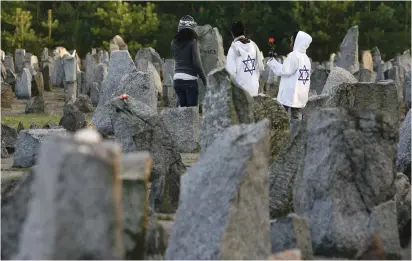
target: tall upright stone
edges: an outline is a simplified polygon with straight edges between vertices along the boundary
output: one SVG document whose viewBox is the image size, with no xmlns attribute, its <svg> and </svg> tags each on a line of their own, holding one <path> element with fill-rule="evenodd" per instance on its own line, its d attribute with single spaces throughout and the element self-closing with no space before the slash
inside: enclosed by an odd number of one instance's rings
<svg viewBox="0 0 412 261">
<path fill-rule="evenodd" d="M 26 54 L 26 51 L 23 49 L 16 49 L 15 54 L 15 72 L 18 73 L 22 73 L 24 67 L 24 63 Z"/>
<path fill-rule="evenodd" d="M 163 73 L 163 88 L 162 92 L 163 96 L 163 105 L 166 107 L 172 107 L 171 105 L 176 96 L 175 89 L 174 91 L 173 84 L 173 78 L 175 71 L 175 61 L 172 59 L 166 59 L 164 64 Z"/>
<path fill-rule="evenodd" d="M 174 141 L 166 128 L 164 123 L 156 111 L 153 110 L 141 102 L 129 97 L 126 101 L 119 98 L 115 98 L 107 105 L 110 121 L 114 129 L 115 139 L 121 143 L 124 152 L 142 151 L 146 151 L 150 152 L 153 162 L 151 180 L 150 205 L 157 211 L 164 213 L 172 213 L 176 211 L 179 198 L 180 181 L 180 177 L 186 170 Z"/>
<path fill-rule="evenodd" d="M 182 178 L 181 197 L 169 240 L 165 260 L 189 259 L 233 260 L 266 259 L 271 252 L 270 239 L 270 223 L 267 211 L 269 202 L 268 193 L 268 177 L 267 172 L 270 156 L 268 121 L 264 120 L 256 124 L 247 125 L 243 124 L 230 127 L 208 147 L 202 157 Z"/>
<path fill-rule="evenodd" d="M 373 60 L 372 56 L 371 51 L 367 50 L 362 52 L 362 62 L 363 68 L 368 70 L 372 72 L 374 71 L 374 67 Z"/>
<path fill-rule="evenodd" d="M 148 217 L 148 210 L 149 182 L 151 171 L 151 162 L 150 154 L 146 152 L 140 152 L 136 153 L 130 153 L 123 155 L 121 162 L 122 164 L 121 178 L 122 186 L 123 231 L 125 254 L 125 259 L 130 260 L 140 260 L 144 259 L 145 251 L 145 246 Z"/>
<path fill-rule="evenodd" d="M 100 87 L 103 81 L 107 76 L 108 72 L 108 64 L 104 63 L 100 63 L 95 66 L 93 77 L 92 80 L 92 82 L 95 82 L 99 84 Z"/>
<path fill-rule="evenodd" d="M 141 58 L 136 61 L 136 67 L 138 71 L 141 71 L 147 73 L 152 79 L 151 81 L 153 82 L 155 87 L 157 91 L 158 96 L 162 97 L 162 92 L 163 90 L 161 78 L 159 74 L 153 64 L 149 61 L 142 58 Z"/>
<path fill-rule="evenodd" d="M 28 68 L 23 68 L 21 73 L 17 79 L 16 83 L 15 92 L 17 99 L 26 99 L 26 100 L 30 99 L 31 95 L 31 84 L 32 76 Z"/>
<path fill-rule="evenodd" d="M 393 198 L 395 194 L 394 182 L 396 175 L 395 165 L 397 137 L 397 126 L 390 121 L 386 115 L 367 110 L 360 110 L 337 108 L 329 108 L 319 110 L 310 115 L 307 125 L 307 140 L 304 152 L 301 175 L 297 175 L 296 192 L 293 199 L 296 213 L 306 218 L 311 232 L 312 243 L 315 255 L 334 256 L 354 258 L 375 233 L 379 233 L 382 243 L 382 250 L 387 259 L 400 258 L 400 246 L 397 225 L 396 206 Z"/>
<path fill-rule="evenodd" d="M 15 71 L 14 60 L 13 56 L 9 55 L 6 55 L 5 58 L 5 62 L 6 68 L 10 69 L 14 74 Z"/>
<path fill-rule="evenodd" d="M 41 57 L 41 61 L 47 60 L 49 56 L 48 48 L 46 47 L 44 48 L 43 48 Z"/>
<path fill-rule="evenodd" d="M 43 79 L 44 86 L 44 90 L 50 92 L 52 89 L 51 82 L 50 71 L 50 67 L 47 65 L 42 68 L 41 72 Z"/>
<path fill-rule="evenodd" d="M 86 78 L 86 89 L 85 93 L 88 93 L 94 81 L 95 69 L 97 65 L 97 55 L 93 55 L 89 53 L 86 56 L 85 68 Z"/>
<path fill-rule="evenodd" d="M 403 122 L 399 132 L 399 140 L 397 154 L 397 171 L 402 173 L 406 175 L 409 179 L 410 181 L 411 177 L 411 110 L 409 110 Z"/>
<path fill-rule="evenodd" d="M 348 71 L 352 74 L 359 70 L 359 64 L 358 43 L 359 31 L 357 25 L 350 28 L 344 38 L 341 44 L 340 49 L 340 55 L 338 61 L 334 65 L 344 69 Z"/>
<path fill-rule="evenodd" d="M 42 144 L 35 178 L 33 184 L 33 188 L 36 192 L 29 207 L 29 214 L 23 227 L 17 259 L 122 259 L 124 254 L 121 199 L 120 162 L 120 150 L 117 145 L 106 142 L 102 142 L 95 131 L 89 129 L 72 136 L 51 138 Z"/>
<path fill-rule="evenodd" d="M 53 73 L 52 78 L 52 85 L 55 87 L 61 88 L 64 87 L 64 70 L 63 61 L 62 57 L 56 57 L 55 60 L 55 64 Z"/>
<path fill-rule="evenodd" d="M 64 56 L 63 60 L 65 91 L 65 100 L 68 101 L 75 101 L 77 96 L 77 63 L 75 54 L 76 52 L 75 51 L 73 55 L 68 55 Z"/>
<path fill-rule="evenodd" d="M 201 149 L 204 150 L 227 128 L 233 125 L 243 123 L 253 123 L 253 98 L 245 91 L 231 82 L 230 77 L 225 68 L 221 68 L 213 71 L 209 74 L 207 92 L 204 100 L 203 115 L 201 123 L 200 141 Z"/>
<path fill-rule="evenodd" d="M 198 36 L 199 46 L 201 59 L 204 71 L 206 76 L 213 70 L 220 67 L 224 66 L 226 61 L 224 54 L 223 41 L 222 37 L 217 28 L 213 28 L 209 25 L 202 26 L 196 26 L 195 30 Z M 204 97 L 206 92 L 206 85 L 205 87 L 200 79 L 199 81 L 199 105 L 202 106 Z"/>
<path fill-rule="evenodd" d="M 107 65 L 108 67 L 109 63 L 109 54 L 108 52 L 103 50 L 99 50 L 98 55 L 98 61 L 99 63 L 103 63 Z"/>
<path fill-rule="evenodd" d="M 145 47 L 147 48 L 142 48 L 138 50 L 135 56 L 135 62 L 137 67 L 137 65 L 139 60 L 142 59 L 148 61 L 152 63 L 156 69 L 160 77 L 163 78 L 165 77 L 163 72 L 164 62 L 160 56 L 156 51 L 156 50 L 151 47 Z"/>
<path fill-rule="evenodd" d="M 378 48 L 379 47 L 375 47 L 370 51 L 372 52 L 373 66 L 374 70 L 376 73 L 377 74 L 376 81 L 379 81 L 384 80 L 384 76 L 383 72 L 384 72 L 382 64 L 382 60 L 380 52 Z"/>
</svg>

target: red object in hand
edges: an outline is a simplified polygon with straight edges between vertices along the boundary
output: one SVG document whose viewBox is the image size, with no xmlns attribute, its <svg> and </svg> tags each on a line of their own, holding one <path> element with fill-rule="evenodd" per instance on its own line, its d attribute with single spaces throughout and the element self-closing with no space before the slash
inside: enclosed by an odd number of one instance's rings
<svg viewBox="0 0 412 261">
<path fill-rule="evenodd" d="M 120 99 L 123 100 L 128 99 L 128 95 L 126 94 L 122 94 L 121 96 L 120 94 Z"/>
<path fill-rule="evenodd" d="M 269 41 L 270 44 L 273 44 L 275 40 L 274 38 L 270 38 Z"/>
</svg>

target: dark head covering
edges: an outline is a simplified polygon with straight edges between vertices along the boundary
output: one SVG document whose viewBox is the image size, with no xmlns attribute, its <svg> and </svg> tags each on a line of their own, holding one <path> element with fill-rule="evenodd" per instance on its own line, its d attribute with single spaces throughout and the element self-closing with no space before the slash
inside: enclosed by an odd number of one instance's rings
<svg viewBox="0 0 412 261">
<path fill-rule="evenodd" d="M 245 28 L 242 22 L 240 21 L 237 22 L 232 24 L 232 33 L 235 38 L 241 35 L 244 35 L 245 31 Z"/>
<path fill-rule="evenodd" d="M 197 25 L 197 24 L 193 18 L 189 15 L 185 15 L 180 19 L 178 27 L 178 31 L 180 31 L 184 29 L 191 29 L 193 30 Z"/>
</svg>

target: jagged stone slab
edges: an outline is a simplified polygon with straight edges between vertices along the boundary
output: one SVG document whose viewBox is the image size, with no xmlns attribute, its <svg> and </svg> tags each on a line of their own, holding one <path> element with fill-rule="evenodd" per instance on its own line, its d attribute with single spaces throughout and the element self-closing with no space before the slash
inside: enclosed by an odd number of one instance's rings
<svg viewBox="0 0 412 261">
<path fill-rule="evenodd" d="M 17 79 L 16 83 L 15 92 L 17 99 L 30 99 L 31 95 L 31 84 L 32 76 L 30 72 L 27 68 L 23 68 L 22 71 L 22 72 Z"/>
<path fill-rule="evenodd" d="M 359 34 L 358 26 L 357 25 L 350 28 L 345 36 L 341 44 L 340 49 L 340 55 L 338 59 L 335 63 L 335 65 L 349 71 L 352 74 L 359 70 L 358 40 Z"/>
<path fill-rule="evenodd" d="M 375 232 L 379 232 L 388 255 L 398 252 L 399 248 L 399 239 L 397 233 L 387 233 L 391 230 L 397 231 L 396 218 L 396 208 L 388 207 L 386 200 L 394 197 L 395 193 L 394 186 L 396 171 L 394 164 L 395 160 L 397 139 L 397 126 L 389 120 L 387 115 L 378 113 L 372 110 L 360 109 L 325 108 L 311 114 L 307 122 L 304 155 L 300 174 L 296 178 L 296 186 L 293 199 L 295 212 L 301 216 L 307 218 L 315 254 L 327 256 L 337 256 L 349 258 L 354 258 L 360 248 Z M 391 212 L 395 210 L 393 221 L 387 222 Z"/>
<path fill-rule="evenodd" d="M 399 140 L 397 154 L 397 171 L 402 173 L 406 175 L 410 180 L 411 178 L 411 111 L 410 109 L 404 120 L 400 129 L 399 134 Z"/>
<path fill-rule="evenodd" d="M 324 86 L 322 93 L 326 95 L 330 93 L 335 87 L 340 85 L 343 83 L 356 83 L 358 82 L 356 78 L 348 71 L 342 68 L 338 67 L 333 67 L 329 74 L 329 75 Z"/>
<path fill-rule="evenodd" d="M 254 121 L 253 116 L 253 98 L 245 91 L 231 82 L 229 74 L 224 67 L 211 72 L 208 77 L 208 83 L 207 92 L 204 99 L 203 114 L 201 123 L 200 140 L 201 149 L 204 150 L 227 128 L 233 125 L 241 123 L 251 123 Z"/>
<path fill-rule="evenodd" d="M 54 135 L 63 135 L 67 132 L 63 129 L 48 129 L 50 130 L 42 129 L 31 129 L 25 130 L 20 131 L 15 144 L 15 151 L 14 156 L 13 167 L 17 167 L 26 168 L 35 165 L 38 156 L 38 152 L 39 146 L 44 139 L 49 136 Z"/>
<path fill-rule="evenodd" d="M 177 147 L 177 150 L 182 153 L 191 153 L 199 151 L 200 147 L 199 142 L 200 118 L 197 107 L 181 107 L 177 108 L 170 108 L 162 110 L 160 114 L 164 123 L 166 128 L 175 142 Z"/>
<path fill-rule="evenodd" d="M 241 124 L 226 129 L 206 150 L 198 162 L 182 178 L 181 197 L 169 240 L 165 258 L 169 260 L 194 259 L 210 259 L 214 260 L 223 259 L 266 259 L 270 253 L 269 217 L 267 211 L 269 203 L 267 185 L 268 181 L 267 170 L 270 159 L 269 132 L 268 121 L 264 120 L 256 124 L 247 125 Z"/>
<path fill-rule="evenodd" d="M 163 70 L 164 64 L 163 60 L 160 56 L 156 51 L 156 50 L 150 47 L 145 47 L 147 48 L 142 48 L 137 51 L 135 58 L 135 61 L 136 67 L 139 62 L 139 60 L 145 60 L 151 62 L 154 66 L 159 76 L 160 77 L 164 77 L 164 73 Z"/>
<path fill-rule="evenodd" d="M 314 90 L 319 96 L 321 94 L 323 90 L 327 80 L 330 73 L 330 70 L 326 69 L 316 69 L 311 73 L 310 80 L 310 90 Z"/>
<path fill-rule="evenodd" d="M 102 142 L 95 131 L 90 129 L 72 136 L 50 138 L 41 146 L 38 167 L 32 189 L 36 192 L 29 206 L 29 214 L 22 230 L 17 259 L 45 259 L 49 260 L 60 259 L 123 259 L 124 253 L 122 219 L 121 211 L 120 150 L 118 146 L 109 142 Z"/>
<path fill-rule="evenodd" d="M 406 247 L 410 240 L 411 222 L 411 185 L 409 180 L 407 176 L 401 173 L 397 173 L 395 183 L 396 191 L 395 198 L 397 214 L 397 223 L 400 241 L 402 248 Z"/>
</svg>

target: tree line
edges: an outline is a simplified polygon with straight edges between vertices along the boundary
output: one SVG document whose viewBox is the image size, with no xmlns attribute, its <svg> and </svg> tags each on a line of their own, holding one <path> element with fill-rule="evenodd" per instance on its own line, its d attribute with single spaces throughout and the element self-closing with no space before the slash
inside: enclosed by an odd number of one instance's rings
<svg viewBox="0 0 412 261">
<path fill-rule="evenodd" d="M 141 47 L 154 47 L 163 58 L 171 58 L 170 43 L 177 30 L 179 18 L 187 14 L 192 15 L 199 25 L 209 24 L 218 28 L 223 37 L 225 53 L 229 49 L 232 39 L 230 32 L 231 24 L 238 20 L 242 20 L 246 26 L 246 35 L 256 42 L 266 57 L 269 47 L 266 41 L 271 37 L 275 38 L 276 52 L 285 56 L 289 51 L 289 38 L 297 30 L 307 31 L 314 39 L 308 52 L 314 61 L 328 60 L 331 53 L 339 51 L 340 44 L 349 28 L 354 25 L 359 25 L 359 50 L 369 50 L 376 46 L 380 49 L 383 59 L 389 59 L 409 48 L 411 44 L 411 1 L 381 1 L 307 1 L 303 2 L 253 1 L 225 2 L 216 1 L 198 2 L 139 2 L 117 1 L 1 1 L 1 50 L 14 54 L 15 48 L 23 48 L 30 52 L 39 56 L 43 47 L 54 48 L 61 45 L 70 50 L 75 49 L 82 58 L 93 48 L 108 49 L 110 39 L 119 34 L 127 43 L 132 56 Z"/>
</svg>

